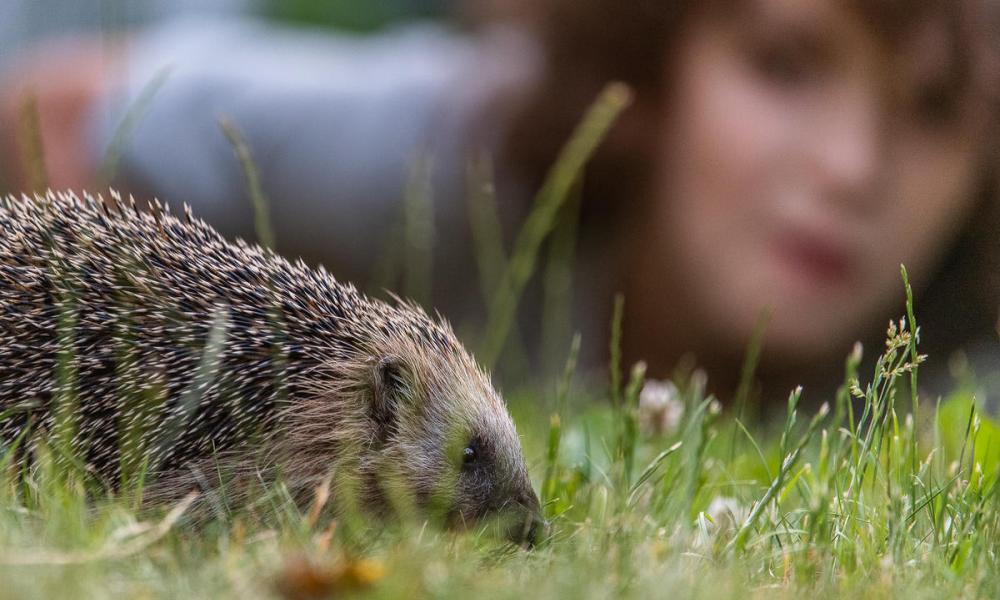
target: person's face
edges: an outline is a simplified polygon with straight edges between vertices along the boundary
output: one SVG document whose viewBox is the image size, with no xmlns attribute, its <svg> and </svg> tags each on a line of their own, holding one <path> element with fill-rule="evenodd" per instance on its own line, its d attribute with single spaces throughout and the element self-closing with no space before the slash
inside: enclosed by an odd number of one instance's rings
<svg viewBox="0 0 1000 600">
<path fill-rule="evenodd" d="M 924 282 L 971 209 L 982 118 L 961 99 L 951 107 L 938 91 L 948 69 L 935 67 L 944 44 L 932 28 L 903 51 L 890 51 L 860 15 L 832 0 L 751 0 L 742 18 L 706 18 L 689 30 L 679 48 L 660 164 L 654 219 L 658 250 L 680 275 L 682 290 L 700 309 L 710 333 L 734 344 L 744 342 L 766 308 L 772 313 L 766 340 L 771 351 L 805 357 L 836 349 L 868 332 L 862 329 L 902 302 L 901 263 L 917 283 Z"/>
</svg>

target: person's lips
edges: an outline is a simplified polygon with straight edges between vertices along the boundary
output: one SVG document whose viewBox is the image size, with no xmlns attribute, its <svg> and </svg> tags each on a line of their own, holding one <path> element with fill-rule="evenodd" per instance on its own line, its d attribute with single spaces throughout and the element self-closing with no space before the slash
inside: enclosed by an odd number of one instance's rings
<svg viewBox="0 0 1000 600">
<path fill-rule="evenodd" d="M 789 266 L 800 276 L 812 285 L 835 286 L 849 284 L 855 271 L 855 264 L 849 245 L 830 235 L 799 230 L 789 229 L 779 235 L 776 242 L 777 253 L 784 263 Z"/>
</svg>

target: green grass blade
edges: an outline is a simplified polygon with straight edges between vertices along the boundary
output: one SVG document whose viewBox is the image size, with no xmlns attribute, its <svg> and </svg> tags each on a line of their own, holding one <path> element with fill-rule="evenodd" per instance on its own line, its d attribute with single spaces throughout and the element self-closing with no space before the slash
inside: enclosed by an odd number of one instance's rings
<svg viewBox="0 0 1000 600">
<path fill-rule="evenodd" d="M 540 247 L 555 226 L 556 219 L 572 188 L 581 175 L 583 168 L 620 115 L 631 104 L 632 93 L 625 85 L 616 83 L 607 86 L 562 151 L 536 198 L 531 212 L 516 238 L 510 260 L 498 287 L 496 297 L 490 305 L 488 321 L 479 358 L 485 368 L 492 368 L 498 359 L 511 329 L 522 292 L 534 271 Z"/>
</svg>

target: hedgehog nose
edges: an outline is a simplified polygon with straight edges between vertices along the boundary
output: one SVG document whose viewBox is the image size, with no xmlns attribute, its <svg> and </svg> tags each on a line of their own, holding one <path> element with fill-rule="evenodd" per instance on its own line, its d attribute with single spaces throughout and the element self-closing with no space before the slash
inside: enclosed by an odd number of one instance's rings
<svg viewBox="0 0 1000 600">
<path fill-rule="evenodd" d="M 527 518 L 524 525 L 522 540 L 524 547 L 528 549 L 532 549 L 548 538 L 550 530 L 550 524 L 537 513 L 532 513 Z"/>
</svg>

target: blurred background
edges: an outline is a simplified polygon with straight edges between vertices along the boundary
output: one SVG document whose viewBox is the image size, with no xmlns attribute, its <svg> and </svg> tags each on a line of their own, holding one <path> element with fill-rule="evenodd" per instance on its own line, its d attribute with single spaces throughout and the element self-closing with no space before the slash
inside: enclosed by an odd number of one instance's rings
<svg viewBox="0 0 1000 600">
<path fill-rule="evenodd" d="M 438 18 L 450 14 L 452 0 L 396 0 L 376 2 L 366 2 L 359 0 L 282 0 L 164 0 L 139 2 L 126 0 L 46 0 L 39 2 L 11 0 L 0 6 L 0 31 L 3 56 L 9 58 L 33 40 L 59 34 L 114 30 L 150 24 L 158 20 L 185 15 L 255 15 L 281 21 L 347 30 L 370 31 L 398 21 L 417 18 Z"/>
<path fill-rule="evenodd" d="M 115 188 L 142 197 L 187 204 L 228 237 L 258 238 L 240 145 L 253 160 L 280 253 L 322 265 L 376 295 L 399 293 L 441 312 L 502 382 L 547 381 L 561 370 L 577 333 L 583 371 L 604 378 L 611 344 L 620 343 L 626 365 L 643 360 L 652 376 L 685 378 L 701 367 L 719 397 L 752 396 L 766 407 L 801 383 L 815 404 L 828 400 L 841 383 L 843 359 L 862 340 L 869 363 L 880 350 L 887 322 L 903 314 L 902 263 L 914 287 L 922 342 L 931 359 L 924 380 L 930 397 L 960 380 L 975 380 L 989 402 L 1000 365 L 1000 209 L 996 177 L 997 21 L 992 1 L 932 0 L 911 8 L 876 2 L 859 8 L 841 0 L 764 0 L 635 2 L 552 0 L 172 0 L 6 0 L 0 4 L 0 192 Z M 523 226 L 564 144 L 610 82 L 624 82 L 631 100 L 543 231 L 537 249 L 524 245 Z M 512 256 L 527 258 L 530 278 L 513 294 L 499 293 Z M 750 389 L 739 383 L 746 362 L 757 375 Z M 509 327 L 503 323 L 511 301 L 517 317 Z"/>
</svg>

